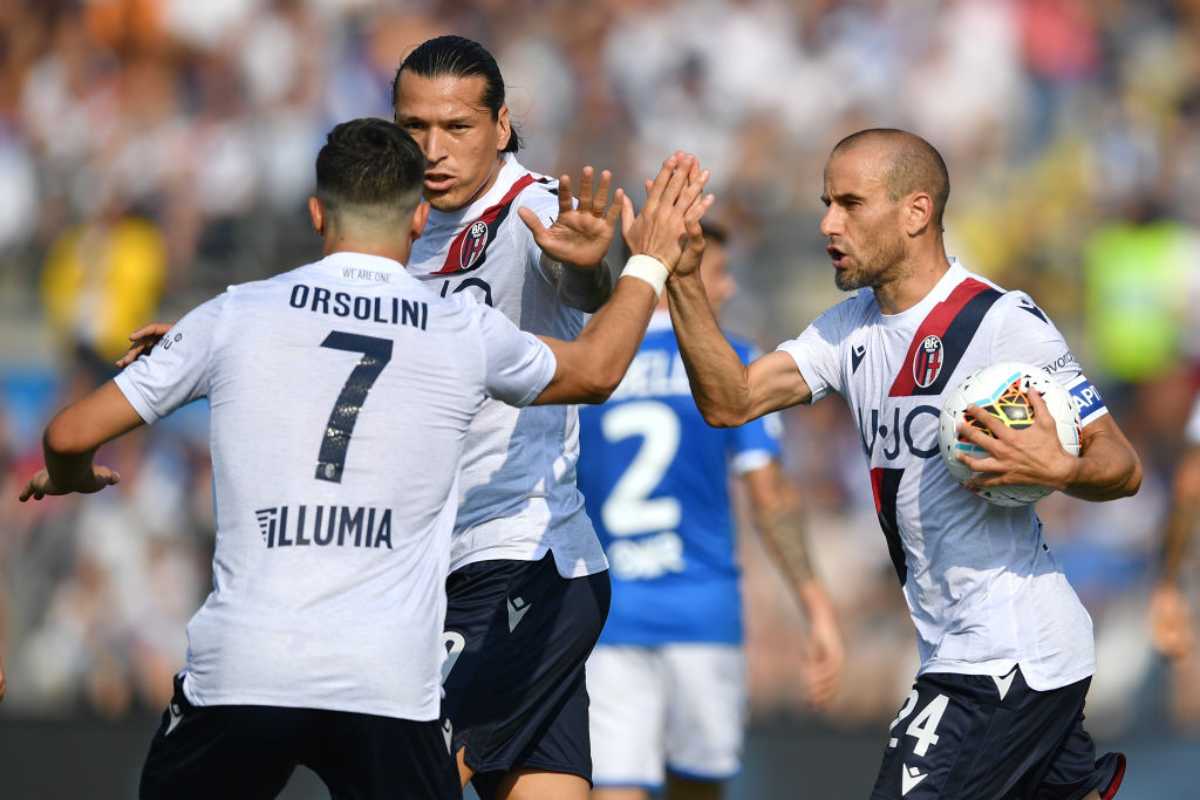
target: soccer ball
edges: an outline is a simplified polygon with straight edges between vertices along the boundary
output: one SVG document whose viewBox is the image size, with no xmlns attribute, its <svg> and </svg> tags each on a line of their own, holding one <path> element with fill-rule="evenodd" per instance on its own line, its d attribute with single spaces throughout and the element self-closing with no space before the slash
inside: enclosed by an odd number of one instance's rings
<svg viewBox="0 0 1200 800">
<path fill-rule="evenodd" d="M 939 419 L 939 442 L 941 455 L 951 475 L 962 484 L 976 474 L 955 456 L 960 452 L 977 457 L 986 457 L 986 451 L 970 443 L 959 441 L 957 430 L 959 422 L 964 419 L 967 406 L 974 404 L 998 419 L 1009 428 L 1019 431 L 1032 426 L 1034 411 L 1028 397 L 1030 389 L 1040 392 L 1055 422 L 1060 443 L 1068 453 L 1077 457 L 1080 449 L 1080 428 L 1078 412 L 1071 400 L 1069 393 L 1042 368 L 1017 362 L 1002 362 L 979 370 L 969 376 L 946 397 Z M 1021 506 L 1033 503 L 1051 493 L 1051 489 L 1039 486 L 1005 486 L 982 489 L 977 493 L 993 504 L 1009 507 Z"/>
</svg>

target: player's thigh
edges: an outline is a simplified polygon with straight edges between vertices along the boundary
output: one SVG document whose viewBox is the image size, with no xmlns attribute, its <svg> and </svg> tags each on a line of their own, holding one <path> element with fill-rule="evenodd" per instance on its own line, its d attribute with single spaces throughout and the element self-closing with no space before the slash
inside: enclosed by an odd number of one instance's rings
<svg viewBox="0 0 1200 800">
<path fill-rule="evenodd" d="M 462 796 L 458 772 L 440 721 L 414 721 L 359 713 L 320 711 L 320 739 L 314 743 L 303 763 L 311 768 L 329 788 L 332 800 L 368 800 L 372 798 L 393 798 L 397 800 L 456 800 Z"/>
<path fill-rule="evenodd" d="M 655 791 L 662 785 L 665 756 L 665 708 L 667 690 L 659 648 L 601 645 L 594 650 L 586 665 L 587 684 L 590 700 L 589 721 L 594 784 L 598 790 L 629 791 L 641 796 L 650 791 Z M 597 792 L 596 798 L 608 797 Z"/>
<path fill-rule="evenodd" d="M 177 679 L 175 693 L 152 740 L 140 779 L 139 796 L 143 800 L 234 798 L 268 798 L 280 793 L 298 761 L 299 743 L 307 712 L 301 709 L 235 706 L 195 707 L 187 700 Z"/>
<path fill-rule="evenodd" d="M 948 674 L 921 675 L 890 727 L 888 744 L 872 796 L 872 800 L 918 800 L 965 797 L 987 800 L 1033 797 L 1032 791 L 1060 749 L 1081 709 L 1082 693 L 1086 693 L 1086 683 L 1040 693 L 1029 688 L 1017 668 L 1003 677 Z"/>
<path fill-rule="evenodd" d="M 495 784 L 499 774 L 522 768 L 591 776 L 585 665 L 607 616 L 610 588 L 607 572 L 569 579 L 559 575 L 551 555 L 538 562 L 523 562 L 511 572 L 501 603 L 502 622 L 493 623 L 477 656 L 472 658 L 473 680 L 465 686 L 454 678 L 474 644 L 469 640 L 446 685 L 448 701 L 454 691 L 463 691 L 449 715 L 454 728 L 454 747 L 465 747 L 465 761 L 476 773 L 473 785 Z"/>
<path fill-rule="evenodd" d="M 666 725 L 666 764 L 669 772 L 694 781 L 724 781 L 734 776 L 740 769 L 747 706 L 745 654 L 737 644 L 674 644 L 663 647 L 670 691 L 667 698 Z"/>
<path fill-rule="evenodd" d="M 1109 752 L 1097 759 L 1094 742 L 1083 726 L 1083 715 L 1081 709 L 1075 724 L 1056 752 L 1048 760 L 1048 768 L 1037 777 L 1035 787 L 1020 794 L 1033 800 L 1077 800 L 1095 790 L 1098 797 L 1108 800 L 1115 796 L 1123 780 L 1126 766 L 1124 754 Z"/>
<path fill-rule="evenodd" d="M 498 800 L 546 800 L 550 798 L 557 800 L 588 800 L 591 786 L 585 778 L 577 775 L 531 769 L 518 769 L 509 773 L 501 780 L 495 796 Z"/>
</svg>

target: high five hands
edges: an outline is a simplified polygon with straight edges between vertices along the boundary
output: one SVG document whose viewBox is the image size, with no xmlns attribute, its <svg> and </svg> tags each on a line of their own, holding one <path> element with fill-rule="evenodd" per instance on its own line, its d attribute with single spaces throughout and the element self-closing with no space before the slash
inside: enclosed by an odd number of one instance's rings
<svg viewBox="0 0 1200 800">
<path fill-rule="evenodd" d="M 631 200 L 625 195 L 621 217 L 623 236 L 632 253 L 649 255 L 657 259 L 676 275 L 691 274 L 698 267 L 705 248 L 700 221 L 715 200 L 712 194 L 702 194 L 710 175 L 709 170 L 702 170 L 694 155 L 677 152 L 664 161 L 656 178 L 645 182 L 647 200 L 640 213 L 635 214 Z"/>
</svg>

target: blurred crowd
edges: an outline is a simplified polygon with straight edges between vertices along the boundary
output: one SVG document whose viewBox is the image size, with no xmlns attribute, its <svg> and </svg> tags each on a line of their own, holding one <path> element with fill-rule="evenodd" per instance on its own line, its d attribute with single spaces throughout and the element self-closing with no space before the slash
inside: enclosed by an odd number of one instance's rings
<svg viewBox="0 0 1200 800">
<path fill-rule="evenodd" d="M 0 712 L 90 712 L 110 716 L 163 706 L 186 645 L 184 625 L 207 591 L 212 517 L 203 411 L 124 441 L 101 458 L 122 472 L 122 484 L 99 497 L 17 506 L 17 486 L 39 463 L 36 428 L 59 403 L 106 377 L 130 330 L 156 316 L 168 318 L 225 286 L 310 261 L 319 251 L 302 206 L 313 180 L 312 159 L 332 123 L 361 115 L 390 116 L 390 83 L 401 58 L 420 41 L 449 31 L 478 39 L 498 56 L 529 169 L 557 174 L 589 163 L 608 168 L 631 190 L 673 148 L 690 149 L 712 170 L 718 217 L 730 229 L 740 295 L 728 308 L 727 326 L 772 347 L 837 299 L 817 225 L 823 160 L 838 138 L 861 127 L 902 126 L 927 137 L 947 157 L 952 185 L 946 228 L 951 253 L 1006 287 L 1026 289 L 1053 315 L 1146 462 L 1146 479 L 1138 496 L 1099 507 L 1055 496 L 1038 506 L 1060 557 L 1096 620 L 1100 668 L 1089 709 L 1097 733 L 1127 730 L 1151 716 L 1200 725 L 1200 661 L 1165 666 L 1151 648 L 1144 617 L 1180 435 L 1200 374 L 1200 62 L 1200 0 L 456 0 L 377 3 L 358 0 L 11 0 L 0 6 L 0 281 L 5 308 L 36 309 L 57 359 L 31 365 L 27 352 L 0 343 L 0 620 L 11 696 Z M 808 500 L 812 548 L 840 607 L 850 657 L 842 695 L 828 715 L 841 724 L 892 718 L 916 667 L 913 634 L 874 514 L 859 437 L 840 403 L 829 401 L 787 415 L 787 467 Z M 753 712 L 763 716 L 806 709 L 794 668 L 804 645 L 802 620 L 752 537 L 744 537 Z M 20 323 L 0 320 L 0 341 Z"/>
</svg>

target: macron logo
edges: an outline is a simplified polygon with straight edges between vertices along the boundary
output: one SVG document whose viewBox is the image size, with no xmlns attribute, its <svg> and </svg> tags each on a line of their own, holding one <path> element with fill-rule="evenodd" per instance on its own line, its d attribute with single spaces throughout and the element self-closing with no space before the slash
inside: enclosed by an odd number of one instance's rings
<svg viewBox="0 0 1200 800">
<path fill-rule="evenodd" d="M 852 350 L 852 374 L 856 372 L 865 356 L 865 345 L 857 345 Z"/>
<path fill-rule="evenodd" d="M 169 736 L 182 720 L 183 718 L 180 707 L 173 702 L 168 705 L 169 718 L 168 727 L 164 733 L 164 737 Z"/>
<path fill-rule="evenodd" d="M 922 773 L 915 767 L 910 767 L 902 762 L 902 771 L 901 775 L 902 789 L 902 796 L 906 795 L 914 788 L 922 782 L 928 777 L 928 773 Z"/>
<path fill-rule="evenodd" d="M 997 688 L 1001 701 L 1004 700 L 1012 684 L 1016 674 L 1016 666 L 1005 676 L 992 676 Z"/>
<path fill-rule="evenodd" d="M 531 607 L 531 603 L 525 601 L 519 597 L 508 599 L 508 622 L 510 633 L 514 631 L 517 626 Z"/>
</svg>

